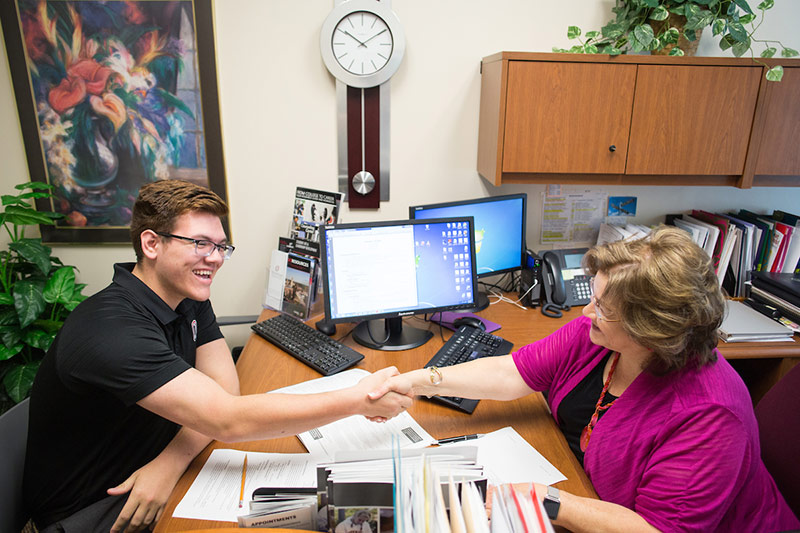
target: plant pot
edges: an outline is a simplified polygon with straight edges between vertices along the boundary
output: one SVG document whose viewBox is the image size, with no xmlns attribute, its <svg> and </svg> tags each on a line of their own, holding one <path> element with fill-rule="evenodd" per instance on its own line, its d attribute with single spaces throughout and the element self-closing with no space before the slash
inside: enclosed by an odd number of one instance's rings
<svg viewBox="0 0 800 533">
<path fill-rule="evenodd" d="M 655 36 L 671 27 L 675 28 L 681 33 L 677 43 L 665 45 L 662 49 L 652 51 L 652 55 L 669 55 L 670 51 L 677 46 L 688 56 L 694 56 L 697 51 L 702 33 L 702 29 L 695 30 L 695 40 L 691 41 L 687 40 L 684 35 L 684 27 L 687 21 L 685 16 L 670 13 L 668 19 L 661 21 L 652 21 L 649 23 L 652 28 Z"/>
</svg>

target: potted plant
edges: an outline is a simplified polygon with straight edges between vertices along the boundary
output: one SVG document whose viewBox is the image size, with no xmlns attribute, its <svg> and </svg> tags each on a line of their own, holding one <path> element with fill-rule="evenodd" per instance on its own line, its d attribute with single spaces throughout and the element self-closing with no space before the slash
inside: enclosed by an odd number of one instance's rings
<svg viewBox="0 0 800 533">
<path fill-rule="evenodd" d="M 582 53 L 599 53 L 617 55 L 628 52 L 637 53 L 647 51 L 675 56 L 692 55 L 696 49 L 698 40 L 703 29 L 710 25 L 713 35 L 721 35 L 719 47 L 723 50 L 731 49 L 735 57 L 740 57 L 749 51 L 755 61 L 752 46 L 754 42 L 765 43 L 768 47 L 759 55 L 763 58 L 772 58 L 777 52 L 777 45 L 781 48 L 781 57 L 794 57 L 799 54 L 796 50 L 783 46 L 779 41 L 754 39 L 753 35 L 763 19 L 765 11 L 773 7 L 775 0 L 764 0 L 756 7 L 760 12 L 760 20 L 745 0 L 617 0 L 612 11 L 616 16 L 598 31 L 586 31 L 585 40 L 580 39 L 582 32 L 578 26 L 569 26 L 568 39 L 578 39 L 579 43 L 569 49 L 553 48 L 553 52 Z M 778 64 L 768 70 L 766 76 L 769 81 L 780 81 L 784 69 Z"/>
<path fill-rule="evenodd" d="M 57 213 L 36 211 L 30 202 L 35 198 L 52 198 L 51 185 L 35 182 L 17 184 L 18 195 L 2 195 L 3 211 L 0 215 L 0 220 L 10 239 L 6 250 L 0 251 L 0 413 L 27 397 L 42 358 L 52 343 L 65 318 L 86 297 L 81 294 L 85 284 L 75 284 L 75 267 L 64 265 L 58 258 L 51 256 L 51 249 L 43 244 L 40 238 L 25 237 L 26 226 L 51 225 L 63 215 Z"/>
</svg>

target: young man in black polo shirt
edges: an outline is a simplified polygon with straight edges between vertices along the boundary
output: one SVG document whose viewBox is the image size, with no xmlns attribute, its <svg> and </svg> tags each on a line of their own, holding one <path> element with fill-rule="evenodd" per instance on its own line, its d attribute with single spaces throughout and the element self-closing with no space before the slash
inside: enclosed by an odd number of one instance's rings
<svg viewBox="0 0 800 533">
<path fill-rule="evenodd" d="M 227 215 L 227 205 L 211 191 L 186 182 L 171 180 L 144 185 L 134 206 L 130 233 L 138 262 L 114 265 L 113 283 L 78 306 L 68 318 L 41 365 L 31 393 L 29 433 L 24 482 L 24 497 L 35 523 L 44 532 L 139 531 L 157 522 L 173 487 L 192 459 L 213 439 L 232 442 L 292 435 L 355 413 L 378 418 L 394 416 L 411 404 L 411 399 L 400 394 L 371 401 L 367 395 L 397 370 L 391 368 L 375 373 L 351 389 L 315 395 L 239 395 L 238 379 L 231 357 L 218 326 L 209 299 L 212 279 L 234 249 L 227 242 L 220 218 Z"/>
</svg>

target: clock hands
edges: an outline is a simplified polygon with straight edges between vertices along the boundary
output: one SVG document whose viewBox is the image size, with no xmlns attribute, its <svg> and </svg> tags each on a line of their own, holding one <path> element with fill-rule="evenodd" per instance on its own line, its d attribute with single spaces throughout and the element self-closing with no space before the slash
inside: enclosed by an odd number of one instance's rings
<svg viewBox="0 0 800 533">
<path fill-rule="evenodd" d="M 371 37 L 367 39 L 362 43 L 360 43 L 364 45 L 368 42 L 378 36 L 387 31 L 387 28 L 385 28 L 379 32 Z"/>
<path fill-rule="evenodd" d="M 339 30 L 341 31 L 345 34 L 349 36 L 353 39 L 358 42 L 360 46 L 365 46 L 366 48 L 365 42 L 360 41 L 360 40 L 346 30 Z"/>
<path fill-rule="evenodd" d="M 359 43 L 359 46 L 367 47 L 366 43 L 387 31 L 387 28 L 386 28 L 377 33 L 371 37 L 363 41 L 360 40 L 356 37 L 346 30 L 339 30 Z"/>
</svg>

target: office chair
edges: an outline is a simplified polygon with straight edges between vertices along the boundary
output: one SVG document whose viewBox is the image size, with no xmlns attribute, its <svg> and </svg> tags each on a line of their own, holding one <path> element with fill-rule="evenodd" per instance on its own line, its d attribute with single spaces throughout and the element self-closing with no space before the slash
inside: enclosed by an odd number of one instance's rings
<svg viewBox="0 0 800 533">
<path fill-rule="evenodd" d="M 800 517 L 800 462 L 796 451 L 800 448 L 800 377 L 800 365 L 796 365 L 777 383 L 768 391 L 756 406 L 755 413 L 758 423 L 762 458 L 767 469 L 775 480 L 778 488 L 796 516 Z"/>
<path fill-rule="evenodd" d="M 0 417 L 0 532 L 20 532 L 25 525 L 28 518 L 24 512 L 22 496 L 22 487 L 27 438 L 29 411 L 29 399 L 25 399 Z"/>
</svg>

